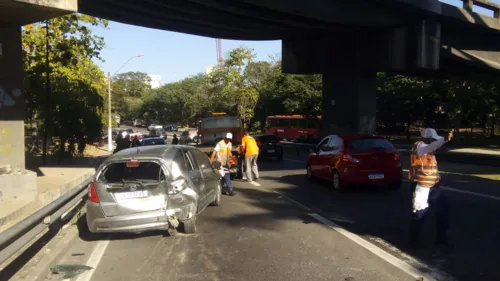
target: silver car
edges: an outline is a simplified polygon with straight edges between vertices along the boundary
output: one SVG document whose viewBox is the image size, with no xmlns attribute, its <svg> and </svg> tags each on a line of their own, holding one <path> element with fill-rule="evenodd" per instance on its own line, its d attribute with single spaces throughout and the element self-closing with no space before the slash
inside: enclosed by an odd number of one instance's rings
<svg viewBox="0 0 500 281">
<path fill-rule="evenodd" d="M 167 230 L 172 227 L 186 233 L 196 233 L 196 217 L 209 205 L 219 206 L 221 199 L 220 175 L 217 170 L 213 170 L 206 154 L 191 146 L 177 146 L 163 145 L 154 146 L 135 147 L 123 150 L 110 157 L 99 167 L 94 180 L 89 186 L 89 194 L 86 217 L 89 230 L 94 233 L 125 232 L 133 232 L 137 233 L 152 230 Z"/>
</svg>

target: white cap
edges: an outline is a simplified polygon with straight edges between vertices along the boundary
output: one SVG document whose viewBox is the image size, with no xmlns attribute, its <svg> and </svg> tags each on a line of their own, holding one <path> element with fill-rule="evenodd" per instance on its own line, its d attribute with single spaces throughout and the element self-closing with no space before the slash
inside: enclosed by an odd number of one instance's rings
<svg viewBox="0 0 500 281">
<path fill-rule="evenodd" d="M 127 133 L 128 132 L 124 131 L 121 133 L 122 137 L 128 136 L 127 135 Z"/>
<path fill-rule="evenodd" d="M 431 138 L 435 139 L 439 137 L 435 129 L 431 128 L 426 128 L 422 130 L 421 133 L 422 138 Z"/>
<path fill-rule="evenodd" d="M 231 139 L 232 139 L 233 136 L 232 133 L 227 133 L 226 136 L 226 138 Z"/>
</svg>

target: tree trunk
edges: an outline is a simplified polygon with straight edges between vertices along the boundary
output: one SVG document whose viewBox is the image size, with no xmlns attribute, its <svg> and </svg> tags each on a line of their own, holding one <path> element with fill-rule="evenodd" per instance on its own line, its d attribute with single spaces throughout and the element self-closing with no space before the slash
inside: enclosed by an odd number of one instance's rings
<svg viewBox="0 0 500 281">
<path fill-rule="evenodd" d="M 490 136 L 493 137 L 495 136 L 495 113 L 493 113 L 491 119 L 491 125 L 490 132 Z"/>
</svg>

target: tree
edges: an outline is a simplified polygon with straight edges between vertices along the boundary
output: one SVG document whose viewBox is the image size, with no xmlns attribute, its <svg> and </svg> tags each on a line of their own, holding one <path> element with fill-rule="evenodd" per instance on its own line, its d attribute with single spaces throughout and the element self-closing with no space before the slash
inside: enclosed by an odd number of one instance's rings
<svg viewBox="0 0 500 281">
<path fill-rule="evenodd" d="M 24 57 L 26 111 L 28 120 L 43 118 L 49 122 L 44 122 L 43 127 L 51 135 L 60 139 L 59 149 L 62 155 L 65 150 L 65 144 L 68 139 L 80 143 L 79 150 L 83 152 L 85 139 L 93 139 L 100 136 L 103 118 L 102 114 L 106 84 L 104 73 L 92 62 L 94 58 L 100 59 L 100 52 L 104 46 L 104 39 L 92 33 L 89 26 L 96 26 L 107 27 L 107 21 L 80 14 L 71 14 L 43 22 L 24 26 L 22 37 Z M 47 80 L 46 72 L 50 72 L 50 96 L 47 96 L 46 86 Z M 46 51 L 48 51 L 49 69 L 47 69 Z M 70 146 L 70 152 L 73 152 L 74 146 Z M 45 48 L 47 42 L 49 49 Z"/>
<path fill-rule="evenodd" d="M 113 100 L 112 101 L 114 112 L 120 115 L 127 119 L 132 119 L 137 118 L 142 106 L 143 97 L 151 90 L 150 82 L 151 80 L 147 73 L 137 72 L 126 72 L 115 76 L 112 81 L 112 88 L 111 86 Z"/>
</svg>

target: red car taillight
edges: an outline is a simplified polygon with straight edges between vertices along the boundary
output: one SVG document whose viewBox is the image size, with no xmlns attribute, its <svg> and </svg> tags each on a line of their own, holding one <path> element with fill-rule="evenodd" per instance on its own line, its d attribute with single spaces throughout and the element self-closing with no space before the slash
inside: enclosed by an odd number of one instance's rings
<svg viewBox="0 0 500 281">
<path fill-rule="evenodd" d="M 394 161 L 399 161 L 400 159 L 400 154 L 398 153 L 397 152 L 394 156 Z"/>
<path fill-rule="evenodd" d="M 88 187 L 88 200 L 95 203 L 99 203 L 99 201 L 96 190 L 95 186 L 92 182 Z"/>
<path fill-rule="evenodd" d="M 359 159 L 355 158 L 354 159 L 351 155 L 347 154 L 344 154 L 342 158 L 342 161 L 345 163 L 356 164 L 360 162 Z"/>
</svg>

